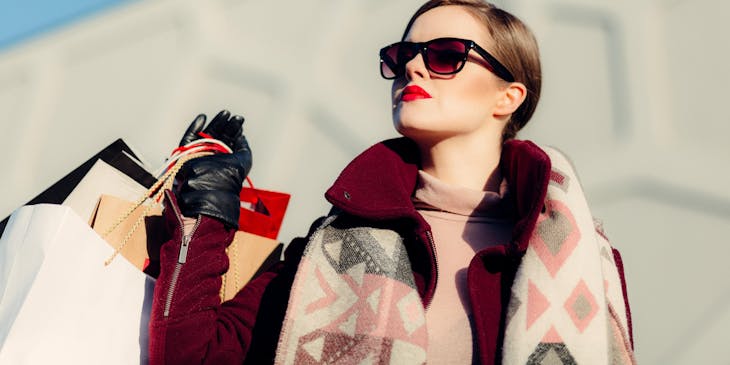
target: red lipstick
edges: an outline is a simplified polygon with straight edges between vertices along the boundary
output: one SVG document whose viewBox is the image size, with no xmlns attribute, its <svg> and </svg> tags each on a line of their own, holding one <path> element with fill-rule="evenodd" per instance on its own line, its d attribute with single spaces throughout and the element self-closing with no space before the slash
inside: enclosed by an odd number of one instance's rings
<svg viewBox="0 0 730 365">
<path fill-rule="evenodd" d="M 427 93 L 424 89 L 416 85 L 410 85 L 403 89 L 401 96 L 401 101 L 408 102 L 406 101 L 411 101 L 419 99 L 424 99 L 431 98 L 431 95 Z"/>
</svg>

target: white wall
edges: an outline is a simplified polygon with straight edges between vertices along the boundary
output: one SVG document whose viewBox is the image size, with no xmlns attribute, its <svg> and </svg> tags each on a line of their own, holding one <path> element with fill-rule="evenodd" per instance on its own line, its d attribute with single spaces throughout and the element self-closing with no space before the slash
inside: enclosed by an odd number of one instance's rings
<svg viewBox="0 0 730 365">
<path fill-rule="evenodd" d="M 0 53 L 0 126 L 7 136 L 1 145 L 0 216 L 11 212 L 112 140 L 121 136 L 157 167 L 195 114 L 227 108 L 247 116 L 246 131 L 255 155 L 252 177 L 262 187 L 292 192 L 293 198 L 280 238 L 284 240 L 305 232 L 311 220 L 329 209 L 321 195 L 347 162 L 366 147 L 393 134 L 388 97 L 390 85 L 378 76 L 377 49 L 399 38 L 404 24 L 421 1 L 349 0 L 336 1 L 315 0 L 278 2 L 215 0 L 205 2 L 161 0 L 131 3 Z M 544 89 L 540 107 L 522 137 L 558 146 L 575 160 L 595 214 L 605 219 L 605 228 L 624 257 L 632 307 L 638 359 L 643 364 L 723 363 L 730 353 L 724 342 L 730 334 L 730 266 L 725 262 L 730 253 L 729 156 L 730 117 L 723 109 L 730 80 L 730 49 L 727 45 L 729 2 L 705 0 L 610 1 L 606 0 L 507 0 L 498 2 L 530 23 L 541 44 L 544 69 Z"/>
</svg>

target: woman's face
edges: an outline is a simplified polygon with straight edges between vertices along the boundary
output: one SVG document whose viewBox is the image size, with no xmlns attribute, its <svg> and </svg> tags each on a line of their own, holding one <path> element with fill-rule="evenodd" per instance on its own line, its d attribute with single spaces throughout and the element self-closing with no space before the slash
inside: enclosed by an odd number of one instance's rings
<svg viewBox="0 0 730 365">
<path fill-rule="evenodd" d="M 485 67 L 485 61 L 471 49 L 468 60 L 461 72 L 451 75 L 441 75 L 429 72 L 420 53 L 406 65 L 405 76 L 395 79 L 392 86 L 393 116 L 394 126 L 399 133 L 418 142 L 434 142 L 450 137 L 477 133 L 500 134 L 506 120 L 495 117 L 495 109 L 507 84 Z M 442 6 L 430 10 L 419 16 L 413 24 L 405 40 L 413 42 L 422 42 L 444 37 L 452 37 L 472 40 L 487 50 L 493 49 L 493 41 L 486 28 L 471 13 L 459 6 Z M 425 98 L 409 95 L 410 87 L 404 95 L 404 88 L 414 85 L 420 87 L 428 94 Z"/>
</svg>

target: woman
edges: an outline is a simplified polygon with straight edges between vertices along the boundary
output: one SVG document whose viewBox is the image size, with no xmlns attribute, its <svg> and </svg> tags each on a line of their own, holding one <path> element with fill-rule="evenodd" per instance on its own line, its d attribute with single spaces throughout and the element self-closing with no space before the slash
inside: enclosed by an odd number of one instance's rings
<svg viewBox="0 0 730 365">
<path fill-rule="evenodd" d="M 228 268 L 224 250 L 238 222 L 237 192 L 250 166 L 250 152 L 241 132 L 242 118 L 220 113 L 205 131 L 229 144 L 237 153 L 196 159 L 185 168 L 180 189 L 167 195 L 165 214 L 172 239 L 163 246 L 150 329 L 152 363 L 323 363 L 415 363 L 454 364 L 633 363 L 630 322 L 620 257 L 595 228 L 571 166 L 561 154 L 513 138 L 532 116 L 539 97 L 541 76 L 537 44 L 527 27 L 512 15 L 479 0 L 431 0 L 413 15 L 400 42 L 381 49 L 381 75 L 392 80 L 393 125 L 404 138 L 385 141 L 368 149 L 349 164 L 325 195 L 333 205 L 332 213 L 314 223 L 307 237 L 295 239 L 287 248 L 285 260 L 249 283 L 230 301 L 219 304 L 220 275 Z M 199 117 L 182 140 L 193 140 L 206 121 Z"/>
</svg>

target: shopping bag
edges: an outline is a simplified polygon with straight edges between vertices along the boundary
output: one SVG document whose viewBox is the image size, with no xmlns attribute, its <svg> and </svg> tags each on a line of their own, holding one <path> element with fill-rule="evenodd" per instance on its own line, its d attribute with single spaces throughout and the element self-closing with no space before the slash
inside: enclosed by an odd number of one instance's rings
<svg viewBox="0 0 730 365">
<path fill-rule="evenodd" d="M 102 195 L 92 215 L 89 224 L 113 248 L 119 247 L 119 253 L 127 260 L 141 271 L 146 271 L 151 260 L 158 261 L 160 246 L 165 240 L 161 207 L 157 205 L 150 206 L 147 211 L 141 206 L 129 213 L 121 222 L 117 222 L 135 204 L 131 201 L 109 195 Z M 110 231 L 109 228 L 117 224 L 116 228 Z M 140 227 L 133 228 L 136 223 Z"/>
<path fill-rule="evenodd" d="M 19 251 L 13 257 L 8 270 L 5 265 L 2 272 L 7 283 L 0 298 L 0 364 L 130 364 L 147 362 L 147 327 L 153 291 L 152 280 L 124 260 L 118 260 L 106 267 L 101 262 L 114 251 L 69 207 L 43 204 L 19 208 L 12 215 L 6 230 L 0 241 L 0 248 L 14 247 Z"/>
<path fill-rule="evenodd" d="M 154 276 L 156 272 L 155 264 L 148 266 L 158 254 L 159 248 L 148 235 L 148 224 L 161 210 L 157 203 L 161 201 L 164 191 L 170 189 L 177 173 L 187 161 L 214 153 L 209 150 L 198 150 L 193 152 L 173 153 L 174 159 L 157 182 L 134 203 L 127 203 L 105 196 L 99 202 L 91 224 L 107 241 L 115 250 L 113 255 L 106 261 L 112 260 L 116 254 L 120 254 L 142 270 Z M 278 261 L 283 246 L 273 238 L 264 236 L 251 232 L 247 232 L 245 225 L 240 227 L 227 251 L 229 258 L 229 270 L 224 274 L 220 297 L 224 301 L 231 298 L 259 271 L 265 269 L 274 262 Z M 288 194 L 278 193 L 287 197 L 282 210 L 281 204 L 274 206 L 276 215 L 282 219 L 288 202 Z M 241 207 L 241 214 L 258 211 L 255 205 L 252 209 Z M 189 150 L 198 147 L 188 146 Z M 272 215 L 267 212 L 266 216 Z M 162 244 L 160 239 L 157 243 Z"/>
<path fill-rule="evenodd" d="M 104 236 L 105 240 L 111 247 L 119 248 L 119 254 L 139 269 L 155 277 L 159 268 L 154 267 L 159 260 L 160 245 L 166 240 L 162 227 L 161 207 L 153 206 L 145 214 L 145 209 L 137 208 L 131 214 L 125 214 L 135 203 L 112 196 L 103 195 L 92 218 L 91 225 L 96 232 Z M 229 269 L 222 277 L 221 297 L 222 301 L 229 300 L 247 283 L 259 273 L 265 270 L 279 260 L 284 245 L 273 239 L 238 230 L 226 251 L 229 258 Z M 126 218 L 117 224 L 117 228 L 105 235 L 105 231 L 126 215 Z M 132 227 L 143 218 L 138 228 Z"/>
<path fill-rule="evenodd" d="M 252 233 L 261 236 L 276 239 L 280 230 L 281 226 L 290 198 L 290 194 L 280 192 L 258 189 L 254 187 L 250 179 L 246 178 L 250 187 L 243 187 L 240 194 L 240 199 L 242 203 L 242 207 L 239 222 L 240 230 Z"/>
<path fill-rule="evenodd" d="M 122 140 L 122 139 L 118 139 L 109 145 L 83 163 L 38 195 L 24 205 L 33 205 L 42 203 L 61 204 L 76 187 L 93 166 L 97 160 L 101 160 L 130 177 L 144 187 L 149 187 L 155 182 L 155 178 L 145 169 L 132 149 Z M 2 235 L 9 218 L 9 216 L 0 221 L 0 235 Z"/>
<path fill-rule="evenodd" d="M 110 195 L 129 200 L 133 200 L 144 194 L 148 188 L 140 184 L 127 175 L 108 164 L 102 160 L 97 160 L 92 167 L 75 188 L 63 202 L 62 205 L 68 206 L 74 210 L 81 218 L 87 221 L 90 219 L 102 195 Z"/>
<path fill-rule="evenodd" d="M 226 301 L 233 298 L 251 279 L 267 269 L 274 263 L 280 260 L 283 245 L 275 240 L 243 231 L 239 231 L 235 233 L 233 241 L 226 250 L 229 260 L 229 270 L 223 275 L 220 296 L 222 301 Z"/>
</svg>

